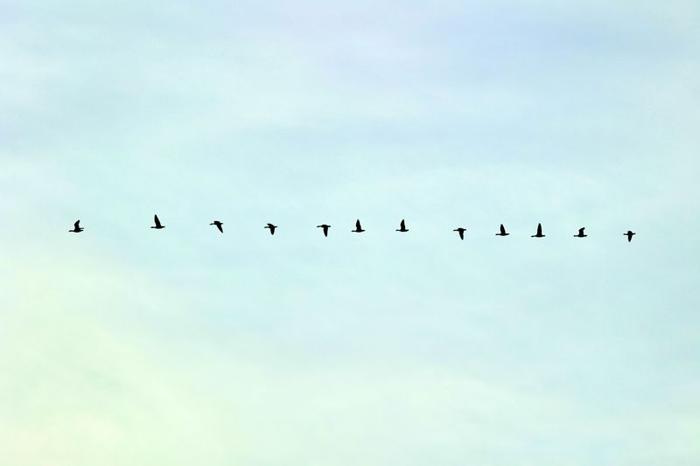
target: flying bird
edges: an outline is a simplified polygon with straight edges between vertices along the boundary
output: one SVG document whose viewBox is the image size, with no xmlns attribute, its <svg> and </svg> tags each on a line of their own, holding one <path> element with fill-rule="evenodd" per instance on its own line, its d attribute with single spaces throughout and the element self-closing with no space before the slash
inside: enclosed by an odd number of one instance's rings
<svg viewBox="0 0 700 466">
<path fill-rule="evenodd" d="M 539 223 L 537 229 L 537 231 L 535 235 L 531 235 L 531 237 L 541 238 L 547 236 L 542 233 L 542 227 L 541 223 Z"/>
<path fill-rule="evenodd" d="M 631 231 L 632 230 L 628 230 L 625 234 L 624 232 L 624 236 L 627 236 L 628 242 L 631 242 L 634 235 L 636 235 L 636 233 Z"/>
<path fill-rule="evenodd" d="M 268 224 L 263 228 L 269 229 L 271 235 L 274 235 L 275 233 L 276 228 L 279 228 L 275 225 L 270 223 L 266 223 Z"/>
<path fill-rule="evenodd" d="M 361 233 L 365 231 L 362 227 L 359 219 L 357 220 L 356 221 L 356 225 L 355 223 L 356 229 L 354 230 L 352 230 L 352 232 L 359 233 Z"/>
<path fill-rule="evenodd" d="M 318 225 L 317 228 L 322 228 L 324 236 L 327 237 L 329 229 L 332 226 L 325 224 L 320 224 L 322 225 Z"/>
<path fill-rule="evenodd" d="M 80 225 L 80 220 L 78 220 L 74 223 L 74 227 L 72 230 L 68 230 L 69 232 L 78 233 L 84 231 L 84 227 L 83 229 Z"/>
<path fill-rule="evenodd" d="M 461 240 L 464 240 L 464 234 L 466 230 L 466 228 L 460 227 L 458 228 L 453 230 L 454 232 L 458 232 L 459 236 Z"/>
<path fill-rule="evenodd" d="M 503 224 L 501 224 L 499 233 L 496 234 L 496 236 L 507 236 L 511 234 L 507 232 L 506 229 Z"/>
<path fill-rule="evenodd" d="M 589 236 L 584 233 L 585 227 L 581 227 L 578 231 L 578 234 L 576 235 L 573 236 L 581 238 Z"/>
<path fill-rule="evenodd" d="M 164 229 L 165 227 L 166 226 L 162 225 L 157 215 L 154 215 L 154 220 L 155 226 L 151 226 L 150 228 L 155 229 Z"/>
<path fill-rule="evenodd" d="M 396 229 L 397 232 L 406 232 L 410 231 L 406 228 L 405 220 L 402 220 L 400 224 L 400 229 Z"/>
<path fill-rule="evenodd" d="M 217 220 L 216 220 L 209 224 L 216 226 L 218 230 L 222 233 L 224 232 L 223 229 L 223 223 Z"/>
</svg>

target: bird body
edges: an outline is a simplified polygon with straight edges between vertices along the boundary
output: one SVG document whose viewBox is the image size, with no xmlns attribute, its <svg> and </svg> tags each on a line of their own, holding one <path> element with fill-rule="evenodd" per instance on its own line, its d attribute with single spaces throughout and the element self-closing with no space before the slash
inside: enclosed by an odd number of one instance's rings
<svg viewBox="0 0 700 466">
<path fill-rule="evenodd" d="M 318 225 L 317 228 L 322 228 L 324 236 L 327 237 L 329 229 L 332 226 L 325 224 L 320 224 L 322 225 Z"/>
<path fill-rule="evenodd" d="M 406 232 L 410 231 L 406 228 L 405 220 L 402 219 L 401 223 L 400 224 L 400 229 L 396 229 L 397 232 Z"/>
<path fill-rule="evenodd" d="M 586 235 L 584 231 L 585 231 L 585 227 L 581 227 L 578 231 L 578 234 L 572 236 L 582 238 L 584 237 L 586 237 L 589 235 Z"/>
<path fill-rule="evenodd" d="M 498 232 L 496 235 L 497 236 L 507 236 L 511 234 L 507 232 L 506 229 L 502 223 L 500 226 L 499 234 Z"/>
<path fill-rule="evenodd" d="M 359 233 L 361 233 L 365 231 L 366 230 L 362 229 L 361 223 L 359 219 L 357 220 L 356 221 L 356 225 L 355 223 L 356 229 L 354 230 L 352 230 L 352 232 Z"/>
<path fill-rule="evenodd" d="M 458 228 L 453 230 L 454 232 L 458 232 L 459 236 L 461 240 L 464 240 L 464 234 L 466 230 L 466 228 L 460 227 Z"/>
<path fill-rule="evenodd" d="M 80 220 L 77 220 L 74 224 L 74 228 L 71 230 L 67 230 L 70 232 L 75 233 L 79 233 L 85 230 L 83 229 L 85 228 L 80 227 Z"/>
<path fill-rule="evenodd" d="M 636 233 L 631 231 L 632 230 L 628 230 L 625 234 L 624 232 L 624 236 L 627 236 L 628 242 L 631 242 L 634 235 L 636 235 Z"/>
<path fill-rule="evenodd" d="M 156 225 L 149 227 L 152 229 L 164 229 L 165 227 L 166 226 L 162 225 L 157 215 L 154 215 L 154 224 Z"/>
<path fill-rule="evenodd" d="M 275 233 L 276 228 L 278 228 L 276 225 L 269 223 L 263 228 L 269 229 L 271 235 L 274 235 Z"/>
<path fill-rule="evenodd" d="M 547 236 L 542 233 L 542 227 L 541 223 L 539 223 L 537 229 L 537 231 L 535 235 L 531 235 L 531 237 L 540 238 Z"/>
<path fill-rule="evenodd" d="M 223 233 L 223 223 L 217 220 L 216 220 L 209 224 L 215 226 L 216 226 L 218 230 L 222 233 Z"/>
</svg>

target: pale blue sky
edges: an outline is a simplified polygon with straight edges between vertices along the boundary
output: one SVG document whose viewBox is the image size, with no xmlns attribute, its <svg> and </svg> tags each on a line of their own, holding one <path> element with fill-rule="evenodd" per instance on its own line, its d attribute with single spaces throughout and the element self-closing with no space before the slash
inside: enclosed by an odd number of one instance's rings
<svg viewBox="0 0 700 466">
<path fill-rule="evenodd" d="M 0 0 L 0 215 L 4 220 L 0 235 L 0 457 L 10 466 L 236 465 L 241 466 L 516 466 L 686 466 L 700 463 L 700 316 L 700 250 L 690 233 L 698 230 L 700 7 L 695 1 L 485 1 L 119 2 Z M 529 239 L 538 221 L 545 223 L 546 240 Z M 167 226 L 163 232 L 148 229 L 155 211 Z M 77 217 L 87 229 L 81 236 L 66 233 Z M 368 230 L 362 237 L 349 232 L 358 216 Z M 514 233 L 506 239 L 493 236 L 502 221 Z M 207 224 L 216 217 L 226 223 L 223 237 Z M 262 228 L 269 220 L 281 226 L 274 239 Z M 314 227 L 323 221 L 333 225 L 328 240 Z M 402 217 L 409 221 L 409 235 L 393 232 Z M 451 230 L 460 224 L 470 228 L 462 243 Z M 570 237 L 585 224 L 591 237 L 581 241 Z M 631 245 L 621 236 L 629 227 L 639 233 Z"/>
</svg>

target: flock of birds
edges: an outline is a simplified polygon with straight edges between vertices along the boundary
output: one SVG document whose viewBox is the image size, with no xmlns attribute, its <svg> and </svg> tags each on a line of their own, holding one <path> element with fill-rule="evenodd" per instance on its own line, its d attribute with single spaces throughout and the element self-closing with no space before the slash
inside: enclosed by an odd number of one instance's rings
<svg viewBox="0 0 700 466">
<path fill-rule="evenodd" d="M 149 228 L 153 229 L 163 229 L 166 227 L 161 222 L 157 214 L 154 217 L 154 225 Z M 72 233 L 79 233 L 84 231 L 84 228 L 80 226 L 80 219 L 74 223 L 74 228 L 68 231 Z M 215 219 L 210 225 L 216 227 L 220 233 L 224 234 L 223 222 Z M 366 231 L 362 226 L 359 218 L 355 224 L 355 229 L 350 231 L 354 233 L 362 233 Z M 542 224 L 539 223 L 536 230 L 536 234 L 530 236 L 534 238 L 544 238 Z M 321 228 L 324 236 L 328 238 L 329 230 L 332 225 L 322 224 L 316 227 Z M 502 223 L 496 236 L 509 236 L 510 234 Z M 400 228 L 394 231 L 405 233 L 409 231 L 406 225 L 405 219 L 400 221 Z M 270 234 L 274 235 L 278 226 L 268 222 L 264 228 L 269 230 Z M 580 227 L 576 235 L 572 236 L 579 238 L 584 238 L 588 236 L 585 232 L 585 227 Z M 467 229 L 463 227 L 459 227 L 453 230 L 458 233 L 461 240 L 464 240 L 464 235 Z M 628 242 L 631 242 L 633 237 L 636 233 L 629 230 L 622 235 L 627 237 Z"/>
</svg>

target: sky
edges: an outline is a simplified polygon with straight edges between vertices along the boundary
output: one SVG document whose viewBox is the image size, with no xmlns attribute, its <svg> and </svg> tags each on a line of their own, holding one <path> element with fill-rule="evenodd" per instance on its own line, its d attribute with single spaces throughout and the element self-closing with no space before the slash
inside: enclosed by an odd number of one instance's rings
<svg viewBox="0 0 700 466">
<path fill-rule="evenodd" d="M 620 466 L 697 465 L 700 461 L 700 308 L 699 189 L 700 5 L 695 1 L 412 0 L 396 1 L 110 1 L 0 0 L 0 351 L 0 456 L 7 466 L 133 466 L 206 464 L 210 466 L 463 466 Z M 543 222 L 546 239 L 530 239 L 538 222 Z M 77 218 L 87 230 L 79 235 L 67 233 Z M 361 235 L 349 233 L 358 217 L 367 231 Z M 507 238 L 494 237 L 501 222 L 513 233 Z M 157 212 L 167 229 L 148 229 Z M 215 218 L 225 222 L 223 236 L 208 224 Z M 280 226 L 273 238 L 262 228 L 269 221 Z M 630 244 L 622 235 L 629 228 L 638 233 Z M 403 217 L 411 232 L 394 232 Z M 332 224 L 328 239 L 315 225 Z M 451 229 L 468 227 L 464 242 Z M 584 225 L 589 238 L 571 238 Z"/>
</svg>

